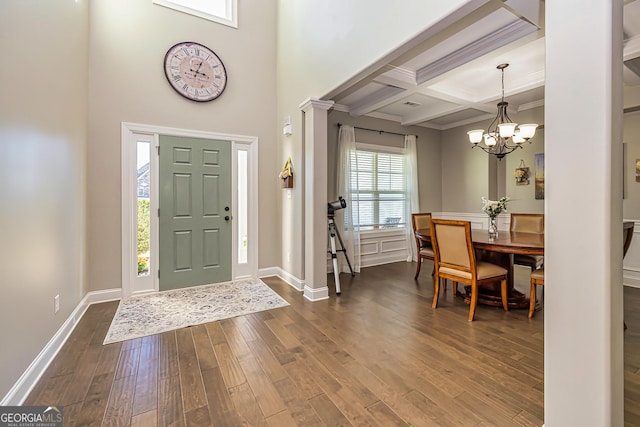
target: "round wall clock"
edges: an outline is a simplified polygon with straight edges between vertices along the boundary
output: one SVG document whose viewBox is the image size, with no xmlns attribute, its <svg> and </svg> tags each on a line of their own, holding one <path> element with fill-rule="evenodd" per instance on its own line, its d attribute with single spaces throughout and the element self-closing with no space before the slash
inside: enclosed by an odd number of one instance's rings
<svg viewBox="0 0 640 427">
<path fill-rule="evenodd" d="M 190 42 L 182 42 L 174 45 L 167 51 L 164 61 L 164 67 L 166 78 L 173 88 L 181 95 L 190 100 L 201 102 L 211 101 L 219 97 L 225 89 L 227 77 L 224 65 L 218 56 L 209 48 L 198 43 Z"/>
</svg>

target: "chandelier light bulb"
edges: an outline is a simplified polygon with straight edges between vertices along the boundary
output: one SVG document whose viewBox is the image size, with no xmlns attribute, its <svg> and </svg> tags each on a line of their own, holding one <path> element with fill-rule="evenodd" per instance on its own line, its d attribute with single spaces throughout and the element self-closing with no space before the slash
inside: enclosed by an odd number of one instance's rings
<svg viewBox="0 0 640 427">
<path fill-rule="evenodd" d="M 520 130 L 517 130 L 512 137 L 512 141 L 516 144 L 520 144 L 524 142 L 526 141 L 524 140 L 526 139 L 522 138 Z"/>
<path fill-rule="evenodd" d="M 489 134 L 485 134 L 484 137 L 486 146 L 491 147 L 496 145 L 496 140 L 494 136 Z"/>
<path fill-rule="evenodd" d="M 469 137 L 470 143 L 476 144 L 482 141 L 484 130 L 482 129 L 475 129 L 477 130 L 472 130 L 467 132 L 467 133 Z"/>
<path fill-rule="evenodd" d="M 532 138 L 535 134 L 536 129 L 538 125 L 536 124 L 523 124 L 519 126 L 519 128 L 521 137 L 525 140 Z"/>
<path fill-rule="evenodd" d="M 517 125 L 516 123 L 502 123 L 498 125 L 500 137 L 504 138 L 508 138 L 512 137 L 515 131 L 515 129 Z"/>
</svg>

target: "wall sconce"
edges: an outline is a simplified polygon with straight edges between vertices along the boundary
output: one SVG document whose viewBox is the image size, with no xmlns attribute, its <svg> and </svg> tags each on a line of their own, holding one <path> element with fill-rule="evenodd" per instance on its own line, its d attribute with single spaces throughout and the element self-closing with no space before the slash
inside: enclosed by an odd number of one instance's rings
<svg viewBox="0 0 640 427">
<path fill-rule="evenodd" d="M 291 116 L 289 115 L 285 117 L 284 122 L 283 131 L 283 135 L 288 136 L 292 135 L 292 131 Z"/>
</svg>

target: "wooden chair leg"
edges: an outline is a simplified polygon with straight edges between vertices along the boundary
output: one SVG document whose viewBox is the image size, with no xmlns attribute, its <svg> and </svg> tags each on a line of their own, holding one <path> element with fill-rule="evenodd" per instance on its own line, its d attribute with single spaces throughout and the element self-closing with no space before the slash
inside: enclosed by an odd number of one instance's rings
<svg viewBox="0 0 640 427">
<path fill-rule="evenodd" d="M 508 302 L 507 287 L 507 283 L 506 278 L 501 281 L 501 296 L 503 308 L 505 312 L 508 311 Z"/>
<path fill-rule="evenodd" d="M 415 280 L 417 280 L 421 269 L 422 258 L 419 255 L 418 257 L 416 273 L 414 279 Z"/>
<path fill-rule="evenodd" d="M 472 290 L 472 294 L 471 297 L 469 315 L 468 320 L 469 322 L 473 321 L 477 304 L 478 296 L 478 288 L 476 284 L 472 284 L 471 286 Z"/>
<path fill-rule="evenodd" d="M 439 275 L 436 274 L 436 276 L 434 282 L 434 296 L 432 304 L 432 308 L 436 308 L 437 306 L 439 294 L 440 283 L 440 279 Z"/>
<path fill-rule="evenodd" d="M 533 279 L 531 279 L 530 290 L 530 304 L 528 316 L 530 318 L 534 317 L 533 316 L 535 311 L 536 299 L 536 287 L 537 287 Z"/>
</svg>

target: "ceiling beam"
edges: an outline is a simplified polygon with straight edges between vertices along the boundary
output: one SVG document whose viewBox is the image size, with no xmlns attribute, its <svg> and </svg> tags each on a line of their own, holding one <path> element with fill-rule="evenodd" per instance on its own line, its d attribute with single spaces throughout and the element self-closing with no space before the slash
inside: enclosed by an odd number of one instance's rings
<svg viewBox="0 0 640 427">
<path fill-rule="evenodd" d="M 421 68 L 416 71 L 416 80 L 418 84 L 422 84 L 458 67 L 519 39 L 532 33 L 538 31 L 538 28 L 526 21 L 518 19 L 496 31 L 481 38 Z"/>
</svg>

